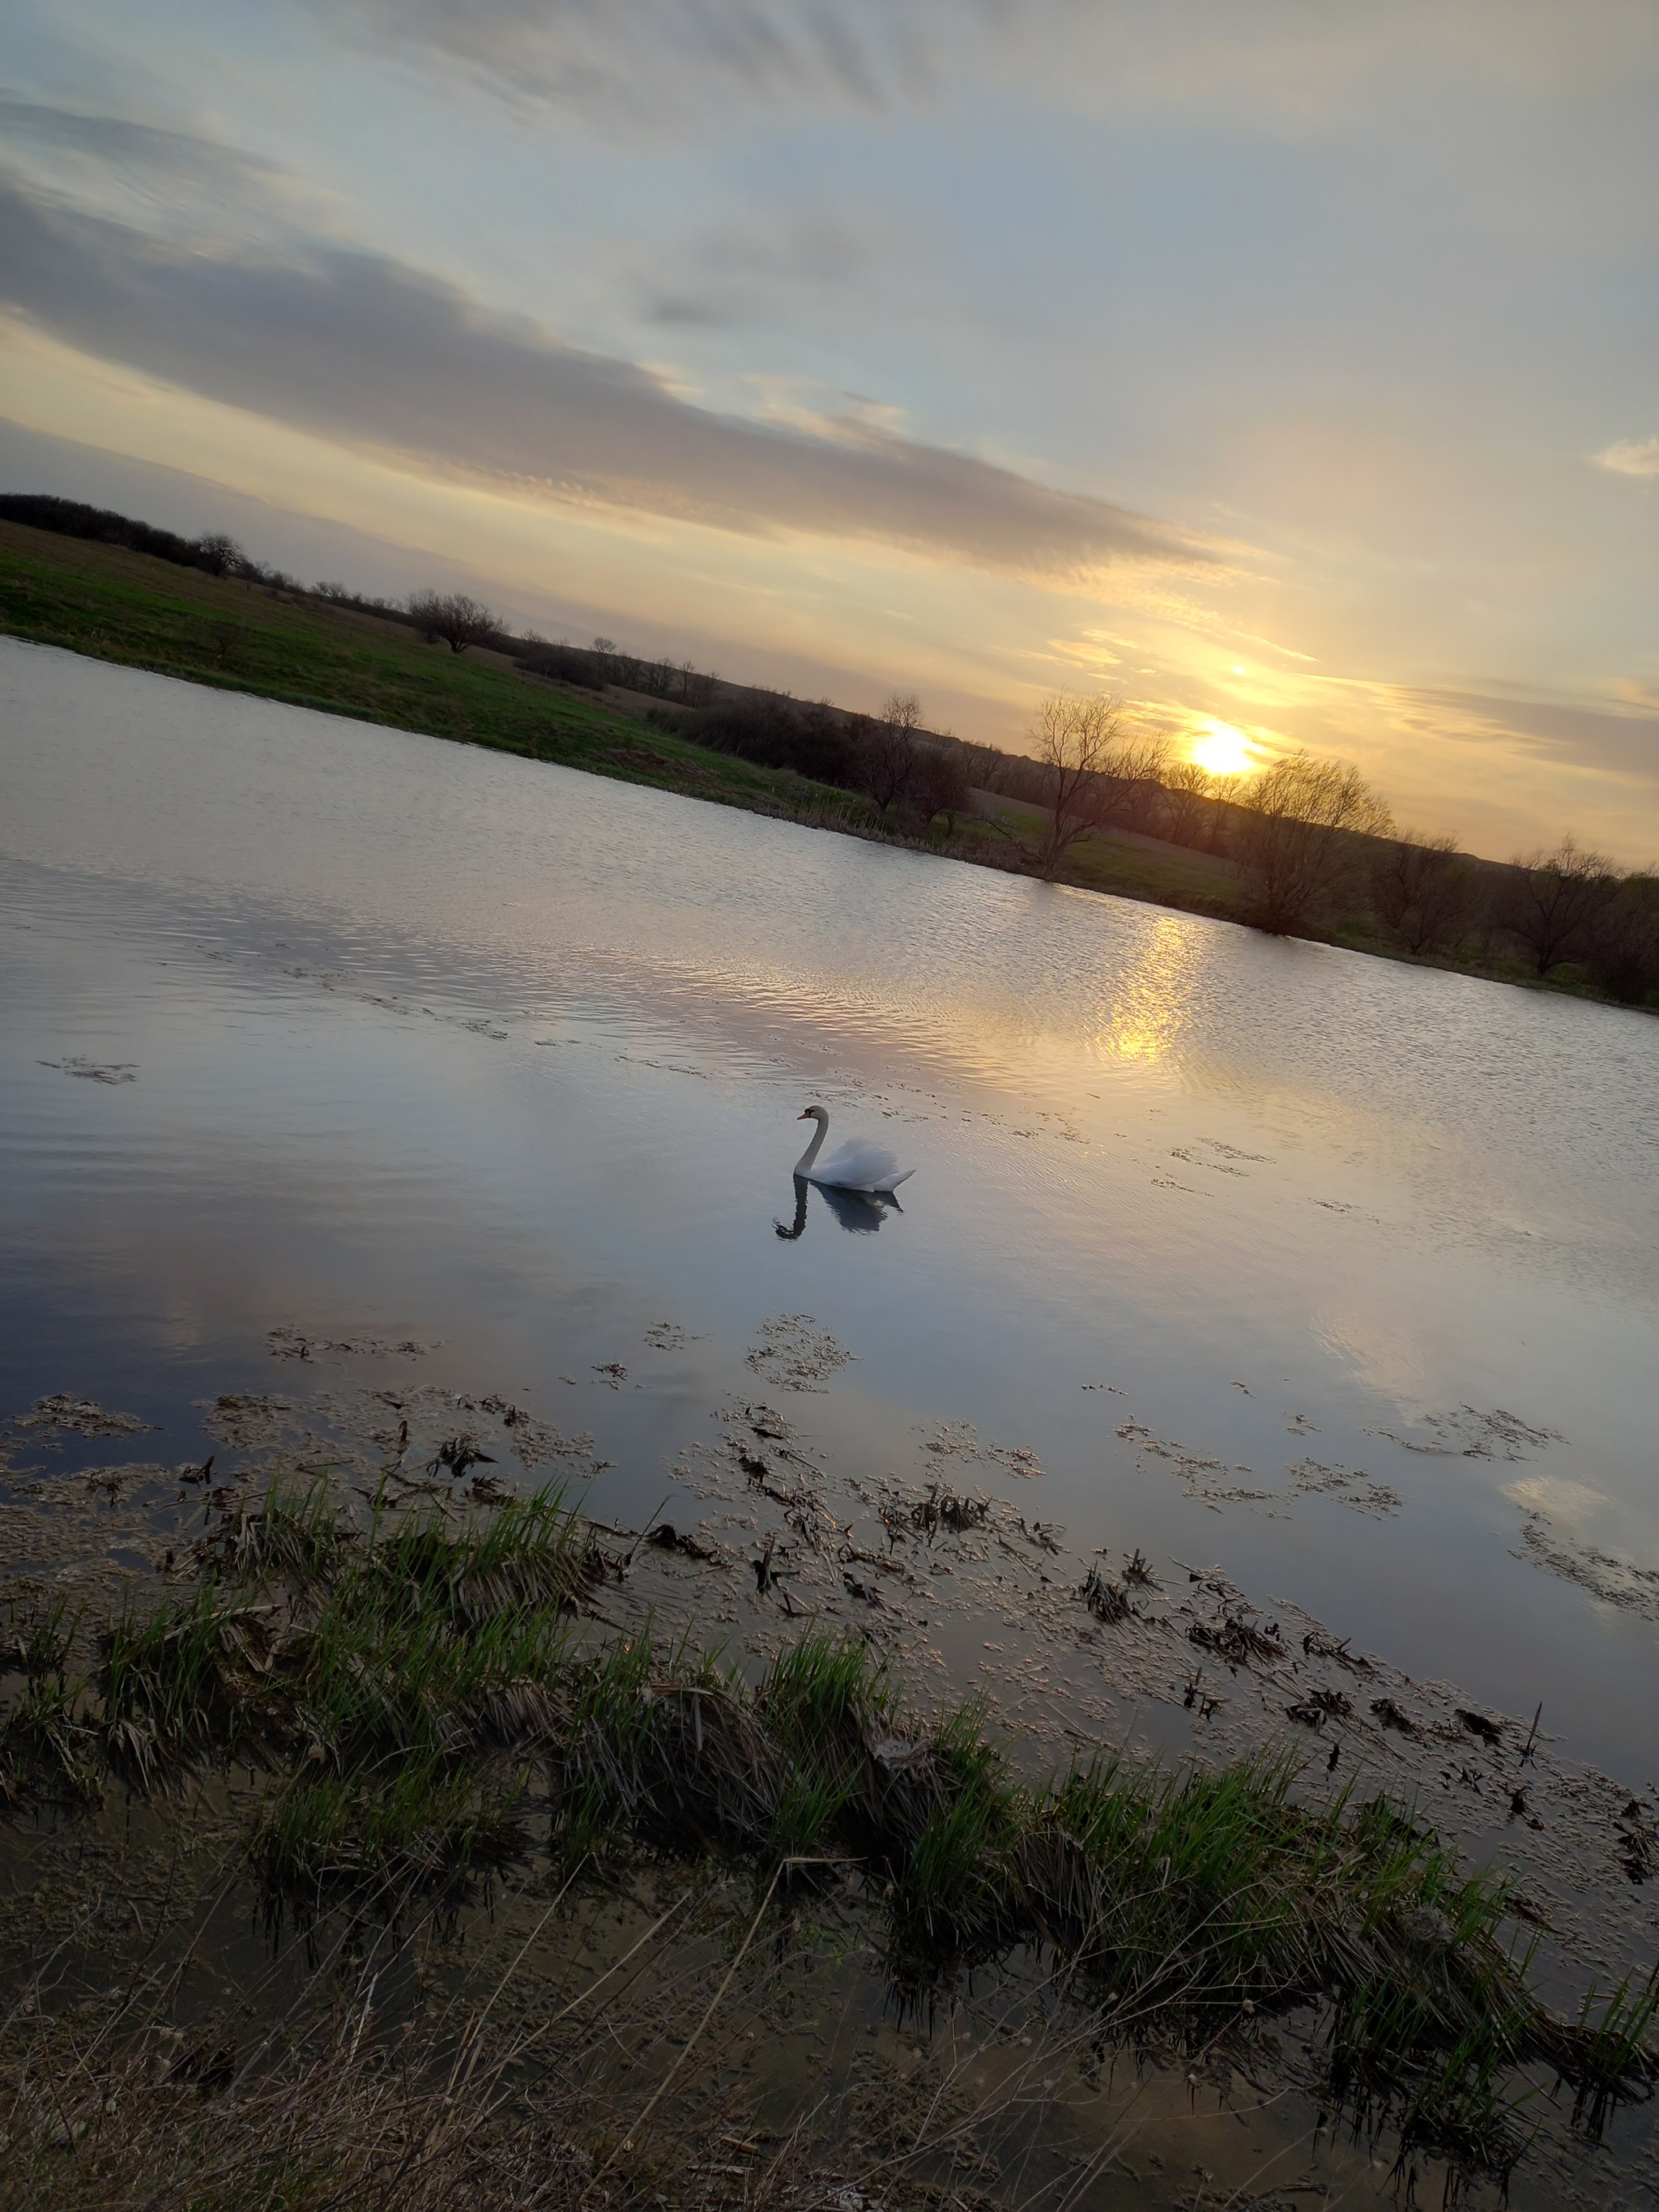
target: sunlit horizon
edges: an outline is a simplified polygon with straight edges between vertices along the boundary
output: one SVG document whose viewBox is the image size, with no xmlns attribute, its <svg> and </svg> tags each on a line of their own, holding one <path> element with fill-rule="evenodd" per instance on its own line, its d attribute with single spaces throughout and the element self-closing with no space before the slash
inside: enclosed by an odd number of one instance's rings
<svg viewBox="0 0 1659 2212">
<path fill-rule="evenodd" d="M 1213 776 L 1224 779 L 1240 776 L 1259 765 L 1254 756 L 1251 742 L 1242 731 L 1217 719 L 1210 717 L 1205 732 L 1194 739 L 1188 749 L 1189 757 Z"/>
<path fill-rule="evenodd" d="M 680 660 L 864 710 L 914 690 L 930 726 L 1019 750 L 1045 693 L 1097 684 L 1224 778 L 1298 748 L 1353 763 L 1407 821 L 1500 856 L 1575 831 L 1634 865 L 1659 853 L 1659 639 L 1650 612 L 1659 489 L 1659 307 L 1647 276 L 1659 230 L 1659 42 L 1639 10 L 1574 14 L 1500 0 L 1310 15 L 1278 0 L 987 11 L 966 0 L 917 0 L 902 21 L 861 0 L 648 0 L 647 21 L 532 0 L 395 9 L 382 0 L 276 0 L 263 11 L 17 0 L 1 33 L 0 210 L 12 248 L 0 273 L 0 487 L 90 500 L 185 533 L 227 529 L 265 562 L 394 597 L 431 585 L 473 591 L 519 625 Z"/>
</svg>

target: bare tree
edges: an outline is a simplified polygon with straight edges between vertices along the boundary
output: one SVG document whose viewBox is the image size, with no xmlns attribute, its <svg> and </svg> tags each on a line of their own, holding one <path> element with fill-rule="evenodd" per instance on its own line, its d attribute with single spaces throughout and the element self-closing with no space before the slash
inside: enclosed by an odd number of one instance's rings
<svg viewBox="0 0 1659 2212">
<path fill-rule="evenodd" d="M 1044 874 L 1054 875 L 1065 855 L 1085 836 L 1126 820 L 1160 778 L 1167 764 L 1168 738 L 1160 733 L 1138 733 L 1123 729 L 1120 702 L 1099 698 L 1080 699 L 1061 692 L 1043 701 L 1031 733 L 1042 768 L 1048 818 L 1039 860 Z"/>
<path fill-rule="evenodd" d="M 946 733 L 944 744 L 922 745 L 910 789 L 910 802 L 923 822 L 930 825 L 940 817 L 945 817 L 946 837 L 954 836 L 958 817 L 971 808 L 971 794 L 963 748 Z"/>
<path fill-rule="evenodd" d="M 1540 850 L 1516 860 L 1501 919 L 1531 957 L 1537 975 L 1545 976 L 1556 964 L 1589 951 L 1597 920 L 1618 894 L 1620 880 L 1610 861 L 1602 854 L 1582 848 L 1570 832 L 1552 854 Z"/>
<path fill-rule="evenodd" d="M 887 699 L 879 719 L 868 728 L 862 748 L 865 782 L 872 798 L 882 811 L 904 798 L 916 773 L 918 760 L 917 732 L 921 726 L 921 708 L 917 694 L 896 692 Z"/>
<path fill-rule="evenodd" d="M 1048 771 L 1045 781 L 1051 818 L 1040 855 L 1044 873 L 1053 874 L 1066 852 L 1081 839 L 1103 823 L 1108 801 L 1105 782 L 1098 772 L 1118 738 L 1120 708 L 1117 702 L 1098 698 L 1083 700 L 1056 693 L 1042 702 L 1031 734 L 1036 742 L 1036 757 Z"/>
<path fill-rule="evenodd" d="M 1407 950 L 1419 955 L 1443 949 L 1458 939 L 1468 915 L 1472 872 L 1454 837 L 1448 834 L 1429 836 L 1407 830 L 1375 860 L 1370 875 L 1371 902 L 1379 918 L 1397 933 Z"/>
<path fill-rule="evenodd" d="M 227 670 L 239 665 L 246 648 L 251 641 L 252 634 L 246 624 L 234 618 L 221 618 L 210 623 L 209 630 L 217 665 Z"/>
<path fill-rule="evenodd" d="M 1659 986 L 1659 873 L 1650 870 L 1625 878 L 1616 895 L 1596 917 L 1588 963 L 1594 980 L 1612 996 L 1628 1005 L 1647 1004 Z"/>
<path fill-rule="evenodd" d="M 994 791 L 1006 757 L 997 747 L 983 744 L 959 741 L 958 749 L 966 780 L 970 790 Z"/>
<path fill-rule="evenodd" d="M 1163 771 L 1160 834 L 1169 841 L 1194 848 L 1208 843 L 1213 823 L 1212 799 L 1217 779 L 1197 762 L 1182 761 L 1171 763 Z"/>
<path fill-rule="evenodd" d="M 427 643 L 446 642 L 457 656 L 472 646 L 488 643 L 501 635 L 501 625 L 488 608 L 463 593 L 442 593 L 428 590 L 410 595 L 406 608 Z"/>
<path fill-rule="evenodd" d="M 247 572 L 251 564 L 240 544 L 226 533 L 204 533 L 193 542 L 192 550 L 197 565 L 215 575 L 224 577 L 240 575 Z"/>
<path fill-rule="evenodd" d="M 1242 814 L 1234 848 L 1245 895 L 1245 917 L 1270 933 L 1287 934 L 1322 919 L 1355 872 L 1360 838 L 1387 836 L 1394 828 L 1390 810 L 1355 768 L 1297 752 L 1275 763 L 1252 781 L 1238 796 Z"/>
</svg>

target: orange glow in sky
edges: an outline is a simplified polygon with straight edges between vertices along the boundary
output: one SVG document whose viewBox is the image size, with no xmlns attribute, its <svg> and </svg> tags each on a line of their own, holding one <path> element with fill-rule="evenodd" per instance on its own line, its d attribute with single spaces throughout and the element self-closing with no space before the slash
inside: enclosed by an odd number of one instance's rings
<svg viewBox="0 0 1659 2212">
<path fill-rule="evenodd" d="M 1209 717 L 1189 748 L 1190 757 L 1212 775 L 1229 777 L 1245 772 L 1254 766 L 1250 742 L 1240 730 L 1219 720 Z"/>
<path fill-rule="evenodd" d="M 1352 763 L 1409 823 L 1498 858 L 1574 832 L 1630 866 L 1659 853 L 1659 636 L 1651 617 L 1659 452 L 1649 296 L 1659 215 L 1659 45 L 1640 0 L 1573 9 L 1525 0 L 1311 9 L 1276 0 L 985 8 L 951 0 L 653 0 L 607 10 L 540 0 L 267 0 L 260 9 L 14 0 L 0 14 L 0 486 L 113 507 L 185 536 L 228 530 L 263 562 L 374 595 L 464 589 L 511 622 L 874 712 L 892 690 L 918 693 L 927 727 L 1022 749 L 1043 696 L 1085 678 L 1218 777 L 1237 779 L 1293 747 Z"/>
</svg>

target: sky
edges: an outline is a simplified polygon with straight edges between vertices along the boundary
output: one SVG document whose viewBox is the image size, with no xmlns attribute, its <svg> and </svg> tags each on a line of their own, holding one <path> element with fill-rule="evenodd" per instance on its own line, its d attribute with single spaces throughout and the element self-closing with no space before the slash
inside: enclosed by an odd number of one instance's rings
<svg viewBox="0 0 1659 2212">
<path fill-rule="evenodd" d="M 1659 856 L 1659 9 L 1642 0 L 10 0 L 0 33 L 0 484 L 112 504 L 185 532 L 228 527 L 264 561 L 376 592 L 459 584 L 550 635 L 593 635 L 856 707 L 914 689 L 931 726 L 1018 747 L 1046 692 L 1107 693 L 1194 757 L 1248 771 L 1298 745 L 1356 763 L 1409 823 L 1503 855 L 1576 834 L 1631 865 Z"/>
</svg>

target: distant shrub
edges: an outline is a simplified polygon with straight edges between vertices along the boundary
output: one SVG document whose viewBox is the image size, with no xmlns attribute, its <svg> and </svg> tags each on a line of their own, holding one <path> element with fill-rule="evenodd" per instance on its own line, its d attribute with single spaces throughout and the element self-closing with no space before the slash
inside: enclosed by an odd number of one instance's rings
<svg viewBox="0 0 1659 2212">
<path fill-rule="evenodd" d="M 843 719 L 825 704 L 800 704 L 777 697 L 755 697 L 714 707 L 699 713 L 686 732 L 701 744 L 772 769 L 790 769 L 811 780 L 854 790 L 861 788 L 860 747 Z"/>
<path fill-rule="evenodd" d="M 567 646 L 545 644 L 522 660 L 522 665 L 527 673 L 564 682 L 592 691 L 603 690 L 607 680 L 597 665 L 597 656 L 586 651 Z"/>
<path fill-rule="evenodd" d="M 1659 878 L 1644 872 L 1627 877 L 1597 917 L 1588 961 L 1590 975 L 1598 986 L 1625 1004 L 1644 1005 L 1659 992 Z"/>
<path fill-rule="evenodd" d="M 82 540 L 115 545 L 210 573 L 224 574 L 246 559 L 234 540 L 216 536 L 188 540 L 178 534 L 112 511 L 52 495 L 0 493 L 0 519 Z"/>
<path fill-rule="evenodd" d="M 1584 849 L 1569 832 L 1553 852 L 1538 851 L 1518 858 L 1509 872 L 1499 918 L 1523 951 L 1534 973 L 1541 977 L 1563 963 L 1582 961 L 1593 956 L 1610 911 L 1620 896 L 1620 879 L 1611 861 L 1598 852 Z"/>
<path fill-rule="evenodd" d="M 1351 765 L 1299 752 L 1282 757 L 1252 780 L 1239 798 L 1240 816 L 1233 840 L 1248 921 L 1272 934 L 1289 934 L 1320 923 L 1340 902 L 1370 855 L 1367 842 L 1390 837 L 1394 827 L 1388 806 Z"/>
<path fill-rule="evenodd" d="M 1443 950 L 1458 941 L 1468 920 L 1472 894 L 1472 870 L 1449 833 L 1432 836 L 1407 832 L 1379 849 L 1370 872 L 1370 902 L 1376 914 L 1410 951 L 1419 955 Z"/>
<path fill-rule="evenodd" d="M 952 743 L 920 747 L 908 795 L 910 806 L 924 826 L 943 816 L 948 836 L 955 834 L 958 818 L 970 810 L 971 797 L 967 761 L 963 748 Z"/>
<path fill-rule="evenodd" d="M 501 635 L 502 625 L 489 608 L 460 592 L 441 593 L 429 590 L 411 594 L 407 603 L 408 616 L 428 643 L 446 642 L 455 655 L 463 654 L 471 646 L 491 644 Z"/>
</svg>

